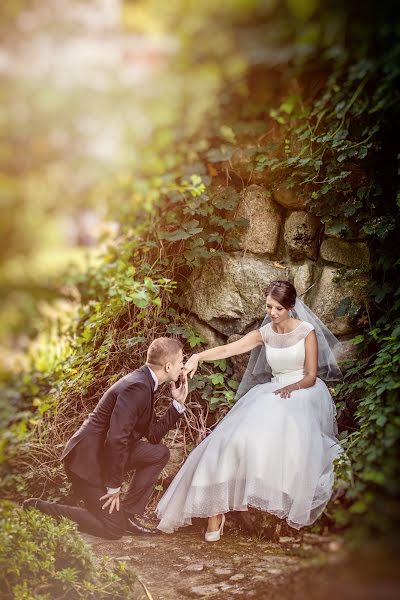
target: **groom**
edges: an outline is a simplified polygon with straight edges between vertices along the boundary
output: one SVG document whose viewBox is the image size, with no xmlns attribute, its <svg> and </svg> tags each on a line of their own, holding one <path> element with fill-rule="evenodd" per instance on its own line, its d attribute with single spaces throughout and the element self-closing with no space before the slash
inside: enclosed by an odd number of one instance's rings
<svg viewBox="0 0 400 600">
<path fill-rule="evenodd" d="M 42 512 L 57 518 L 64 516 L 77 523 L 82 532 L 109 539 L 117 539 L 126 534 L 152 535 L 160 532 L 155 529 L 147 528 L 135 518 L 143 514 L 157 478 L 169 459 L 169 449 L 159 441 L 176 423 L 184 411 L 188 390 L 187 377 L 183 370 L 183 354 L 181 342 L 173 338 L 161 337 L 153 341 L 148 348 L 146 364 L 125 376 L 111 386 L 104 394 L 93 411 L 67 443 L 61 457 L 68 477 L 77 496 L 84 501 L 86 508 L 73 507 L 32 498 L 23 502 L 23 509 L 36 508 Z M 172 401 L 167 411 L 158 420 L 154 415 L 153 396 L 156 389 L 164 382 L 170 382 Z M 135 470 L 123 499 L 121 501 L 121 486 L 127 472 Z"/>
</svg>

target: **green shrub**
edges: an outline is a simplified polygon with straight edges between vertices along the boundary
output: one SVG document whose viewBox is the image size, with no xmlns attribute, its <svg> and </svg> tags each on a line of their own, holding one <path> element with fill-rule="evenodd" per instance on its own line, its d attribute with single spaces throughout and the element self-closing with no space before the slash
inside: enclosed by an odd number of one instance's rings
<svg viewBox="0 0 400 600">
<path fill-rule="evenodd" d="M 116 563 L 108 559 L 95 559 L 90 547 L 85 543 L 72 523 L 64 519 L 59 523 L 35 510 L 24 512 L 11 503 L 3 500 L 0 504 L 0 532 L 1 536 L 0 555 L 0 585 L 3 599 L 24 600 L 91 599 L 102 600 L 108 598 L 115 600 L 133 598 L 132 589 L 136 579 L 135 574 L 122 563 Z"/>
</svg>

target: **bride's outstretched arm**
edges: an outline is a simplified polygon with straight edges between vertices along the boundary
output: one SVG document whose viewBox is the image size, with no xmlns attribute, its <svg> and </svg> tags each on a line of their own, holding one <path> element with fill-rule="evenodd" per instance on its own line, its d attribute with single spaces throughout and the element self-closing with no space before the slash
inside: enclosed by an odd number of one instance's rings
<svg viewBox="0 0 400 600">
<path fill-rule="evenodd" d="M 186 373 L 192 378 L 197 369 L 199 361 L 212 361 L 227 358 L 247 352 L 264 343 L 261 335 L 258 329 L 248 333 L 238 340 L 234 342 L 206 350 L 202 352 L 192 355 L 184 366 Z"/>
</svg>

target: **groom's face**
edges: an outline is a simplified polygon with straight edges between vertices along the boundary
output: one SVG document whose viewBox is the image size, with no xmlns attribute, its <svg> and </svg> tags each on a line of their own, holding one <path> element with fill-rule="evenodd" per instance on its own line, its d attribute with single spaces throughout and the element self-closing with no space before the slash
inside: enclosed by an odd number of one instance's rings
<svg viewBox="0 0 400 600">
<path fill-rule="evenodd" d="M 168 374 L 169 380 L 172 381 L 177 382 L 182 371 L 183 367 L 183 352 L 184 351 L 180 350 L 177 355 L 171 356 L 170 360 L 166 363 L 165 368 Z"/>
</svg>

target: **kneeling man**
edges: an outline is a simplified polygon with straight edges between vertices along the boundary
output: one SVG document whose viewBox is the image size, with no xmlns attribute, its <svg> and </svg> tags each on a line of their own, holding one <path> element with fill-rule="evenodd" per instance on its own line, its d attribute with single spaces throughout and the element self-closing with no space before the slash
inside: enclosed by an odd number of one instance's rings
<svg viewBox="0 0 400 600">
<path fill-rule="evenodd" d="M 188 390 L 187 377 L 183 370 L 183 347 L 180 341 L 173 338 L 162 337 L 154 340 L 149 346 L 145 365 L 123 377 L 109 388 L 102 397 L 93 411 L 67 443 L 61 457 L 68 477 L 77 496 L 84 501 L 86 508 L 73 507 L 32 498 L 23 503 L 24 509 L 35 508 L 56 518 L 64 516 L 77 523 L 80 531 L 108 539 L 118 539 L 125 534 L 157 534 L 158 530 L 145 527 L 136 518 L 142 515 L 160 473 L 169 459 L 169 449 L 160 443 L 162 438 L 177 422 L 184 411 Z M 157 420 L 154 414 L 153 396 L 156 388 L 164 382 L 170 382 L 171 404 L 163 416 Z M 121 486 L 127 473 L 135 470 L 123 499 L 121 499 Z"/>
</svg>

